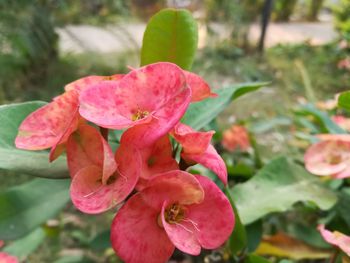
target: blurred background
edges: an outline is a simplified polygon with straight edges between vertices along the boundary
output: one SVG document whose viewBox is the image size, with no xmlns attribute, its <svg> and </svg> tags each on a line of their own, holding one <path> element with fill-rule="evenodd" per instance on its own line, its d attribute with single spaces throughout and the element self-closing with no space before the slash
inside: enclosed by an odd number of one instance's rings
<svg viewBox="0 0 350 263">
<path fill-rule="evenodd" d="M 280 153 L 292 155 L 296 153 L 290 145 L 300 146 L 300 141 L 295 141 L 290 132 L 293 128 L 291 110 L 298 104 L 309 101 L 319 105 L 320 109 L 327 109 L 335 94 L 350 89 L 350 0 L 166 0 L 86 0 L 82 1 L 64 0 L 0 0 L 0 104 L 34 100 L 50 101 L 52 97 L 61 93 L 65 84 L 87 75 L 107 75 L 128 72 L 127 66 L 138 67 L 143 33 L 148 19 L 163 7 L 188 8 L 199 22 L 199 48 L 193 70 L 207 80 L 213 89 L 234 83 L 256 81 L 272 81 L 269 87 L 240 99 L 220 116 L 217 122 L 219 132 L 235 124 L 245 125 L 256 137 L 257 144 L 263 151 L 262 162 Z M 40 246 L 38 252 L 30 256 L 28 262 L 51 262 L 52 255 L 71 255 L 85 259 L 78 262 L 115 262 L 112 250 L 104 250 L 109 246 L 100 242 L 108 233 L 101 231 L 108 228 L 112 214 L 101 217 L 84 216 L 68 206 L 62 215 L 47 225 L 55 238 Z M 23 177 L 1 179 L 0 191 L 27 178 Z M 60 228 L 65 230 L 58 235 Z M 92 251 L 89 246 L 95 246 Z"/>
</svg>

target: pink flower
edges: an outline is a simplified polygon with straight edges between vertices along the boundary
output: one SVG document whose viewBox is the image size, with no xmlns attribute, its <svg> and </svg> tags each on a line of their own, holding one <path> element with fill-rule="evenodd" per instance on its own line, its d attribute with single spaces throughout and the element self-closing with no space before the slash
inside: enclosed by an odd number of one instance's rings
<svg viewBox="0 0 350 263">
<path fill-rule="evenodd" d="M 81 125 L 76 133 L 69 138 L 67 145 L 67 159 L 70 172 L 73 177 L 70 190 L 71 198 L 74 205 L 82 212 L 93 214 L 104 212 L 120 203 L 131 193 L 135 186 L 139 177 L 141 164 L 141 160 L 138 151 L 131 146 L 120 145 L 116 153 L 115 158 L 109 145 L 95 128 L 87 125 Z"/>
<path fill-rule="evenodd" d="M 210 143 L 212 137 L 215 131 L 199 132 L 184 124 L 179 123 L 173 128 L 172 134 L 177 141 L 182 145 L 183 149 L 181 155 L 181 157 L 185 160 L 187 164 L 192 165 L 198 163 L 206 167 L 214 172 L 220 179 L 224 184 L 227 184 L 227 171 L 225 163 L 221 157 Z"/>
<path fill-rule="evenodd" d="M 306 169 L 311 173 L 322 176 L 331 176 L 338 179 L 350 177 L 350 142 L 338 139 L 339 140 L 333 139 L 319 142 L 310 146 L 306 152 L 304 157 L 305 165 Z M 334 134 L 331 138 L 337 138 Z"/>
<path fill-rule="evenodd" d="M 339 69 L 343 69 L 350 70 L 350 57 L 348 57 L 343 59 L 339 61 L 338 60 L 337 66 Z"/>
<path fill-rule="evenodd" d="M 173 157 L 172 146 L 170 141 L 168 135 L 164 135 L 166 136 L 161 137 L 157 142 L 150 146 L 140 150 L 142 161 L 140 178 L 137 187 L 138 190 L 140 190 L 147 184 L 148 180 L 160 173 L 164 173 L 173 170 L 178 170 L 179 168 L 178 164 Z"/>
<path fill-rule="evenodd" d="M 341 115 L 334 115 L 336 116 L 332 116 L 332 120 L 343 129 L 349 131 L 350 131 L 350 119 L 345 117 Z"/>
<path fill-rule="evenodd" d="M 318 228 L 322 236 L 326 242 L 337 247 L 349 256 L 350 256 L 350 237 L 345 235 L 344 234 L 337 231 L 332 232 L 328 230 L 325 229 L 325 225 L 319 225 Z"/>
<path fill-rule="evenodd" d="M 230 129 L 228 129 L 223 132 L 223 136 L 222 143 L 223 147 L 229 151 L 233 151 L 237 149 L 240 149 L 241 151 L 245 151 L 249 149 L 250 148 L 250 144 L 248 132 L 244 126 L 236 125 L 232 125 Z"/>
<path fill-rule="evenodd" d="M 0 263 L 19 263 L 19 261 L 17 257 L 13 256 L 10 255 L 4 252 L 0 252 Z"/>
<path fill-rule="evenodd" d="M 111 239 L 112 245 L 118 256 L 128 263 L 145 262 L 159 263 L 166 262 L 173 252 L 175 247 L 186 253 L 194 255 L 200 254 L 201 248 L 214 249 L 222 245 L 232 232 L 234 225 L 234 215 L 230 204 L 226 197 L 212 181 L 202 176 L 194 176 L 182 171 L 172 171 L 153 178 L 145 189 L 131 197 L 119 211 L 113 221 L 111 232 Z"/>
<path fill-rule="evenodd" d="M 131 128 L 123 135 L 125 143 L 132 143 L 140 148 L 150 146 L 161 137 L 167 133 L 179 120 L 185 112 L 191 100 L 191 91 L 186 82 L 186 78 L 182 70 L 177 65 L 170 63 L 162 62 L 153 64 L 134 70 L 127 74 L 118 82 L 112 81 L 100 83 L 82 92 L 80 99 L 81 104 L 80 111 L 81 115 L 88 120 L 106 128 L 120 129 Z"/>
<path fill-rule="evenodd" d="M 110 77 L 100 76 L 91 76 L 83 78 L 66 85 L 65 90 L 67 91 L 61 95 L 54 98 L 52 102 L 31 113 L 21 124 L 15 142 L 17 148 L 29 150 L 41 150 L 51 148 L 50 157 L 50 161 L 54 160 L 64 151 L 64 145 L 71 133 L 72 133 L 77 129 L 80 117 L 78 110 L 79 106 L 79 93 L 91 84 L 100 82 L 107 78 L 118 79 L 123 75 L 114 75 Z"/>
</svg>

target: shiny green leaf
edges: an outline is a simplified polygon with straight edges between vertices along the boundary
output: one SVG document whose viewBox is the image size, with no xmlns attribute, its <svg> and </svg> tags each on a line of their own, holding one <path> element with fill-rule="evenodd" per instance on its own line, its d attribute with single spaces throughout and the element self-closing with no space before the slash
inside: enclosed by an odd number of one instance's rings
<svg viewBox="0 0 350 263">
<path fill-rule="evenodd" d="M 198 33 L 197 24 L 192 15 L 189 11 L 181 9 L 164 9 L 153 16 L 150 20 L 144 34 L 141 55 L 141 65 L 145 65 L 157 62 L 171 62 L 176 64 L 180 67 L 187 70 L 191 69 L 197 47 L 198 37 Z"/>
<path fill-rule="evenodd" d="M 284 212 L 291 208 L 296 202 L 305 201 L 310 201 L 314 203 L 324 210 L 328 210 L 337 202 L 337 198 L 333 191 L 330 190 L 320 183 L 319 178 L 310 174 L 302 167 L 288 160 L 284 157 L 278 157 L 262 168 L 258 173 L 245 183 L 237 184 L 231 191 L 233 197 L 234 195 L 236 205 L 242 220 L 243 224 L 248 224 L 255 221 L 272 212 Z"/>
<path fill-rule="evenodd" d="M 49 219 L 54 217 L 66 204 L 69 200 L 69 188 L 70 180 L 53 180 L 37 178 L 27 183 L 11 188 L 4 192 L 0 193 L 0 240 L 5 240 L 16 239 L 24 236 L 29 233 Z"/>
</svg>

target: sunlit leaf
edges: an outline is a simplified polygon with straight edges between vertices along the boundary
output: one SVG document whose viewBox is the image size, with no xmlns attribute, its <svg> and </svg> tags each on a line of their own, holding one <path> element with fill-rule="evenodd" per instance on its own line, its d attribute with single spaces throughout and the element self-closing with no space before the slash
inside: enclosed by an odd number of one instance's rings
<svg viewBox="0 0 350 263">
<path fill-rule="evenodd" d="M 52 217 L 56 216 L 59 211 L 64 207 L 69 200 L 69 188 L 70 180 L 51 180 L 38 178 L 26 183 L 9 189 L 4 192 L 0 193 L 0 240 L 17 239 L 29 233 Z"/>
<path fill-rule="evenodd" d="M 244 183 L 236 185 L 231 192 L 242 220 L 243 224 L 248 224 L 272 212 L 283 212 L 291 208 L 294 203 L 301 201 L 311 201 L 318 205 L 321 209 L 325 210 L 329 209 L 336 203 L 337 199 L 335 194 L 320 183 L 318 178 L 308 173 L 300 166 L 288 160 L 284 157 L 278 157 L 270 162 L 264 167 L 251 179 Z"/>
<path fill-rule="evenodd" d="M 141 55 L 141 65 L 145 65 L 157 62 L 171 62 L 176 64 L 182 68 L 189 70 L 192 65 L 197 47 L 198 35 L 197 24 L 192 15 L 189 11 L 181 9 L 164 9 L 153 16 L 150 20 L 144 34 Z"/>
<path fill-rule="evenodd" d="M 14 145 L 14 141 L 18 131 L 18 127 L 27 115 L 45 104 L 46 103 L 37 101 L 35 102 L 29 102 L 17 104 L 4 105 L 0 106 L 0 121 L 1 125 L 0 134 L 0 169 L 29 174 L 40 177 L 59 178 L 68 178 L 69 176 L 65 159 L 63 156 L 52 163 L 49 163 L 49 153 L 46 151 L 29 151 L 17 149 Z"/>
</svg>

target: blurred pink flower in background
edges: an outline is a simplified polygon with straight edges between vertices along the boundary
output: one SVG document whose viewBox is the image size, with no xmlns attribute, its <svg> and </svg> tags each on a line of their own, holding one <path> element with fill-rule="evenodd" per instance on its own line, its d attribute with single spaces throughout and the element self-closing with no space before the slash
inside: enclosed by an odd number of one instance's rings
<svg viewBox="0 0 350 263">
<path fill-rule="evenodd" d="M 250 144 L 249 137 L 248 133 L 245 127 L 240 125 L 233 125 L 228 129 L 223 132 L 222 144 L 225 149 L 229 151 L 233 151 L 239 149 L 242 151 L 246 151 L 250 148 Z"/>
<path fill-rule="evenodd" d="M 307 150 L 304 157 L 305 165 L 306 169 L 311 173 L 322 176 L 331 176 L 338 179 L 350 177 L 350 141 L 340 139 L 347 135 L 334 135 L 328 134 L 327 140 L 319 142 L 310 146 Z"/>
<path fill-rule="evenodd" d="M 334 231 L 332 232 L 326 229 L 325 230 L 325 225 L 319 225 L 318 228 L 322 236 L 326 242 L 337 247 L 349 256 L 350 256 L 350 237 L 344 234 L 337 231 Z"/>
<path fill-rule="evenodd" d="M 4 252 L 0 252 L 0 263 L 19 263 L 19 259 L 18 261 L 17 257 L 10 255 Z"/>
<path fill-rule="evenodd" d="M 336 116 L 332 116 L 332 120 L 339 126 L 343 129 L 347 131 L 350 131 L 350 118 L 347 118 L 341 115 L 334 115 Z"/>
</svg>

